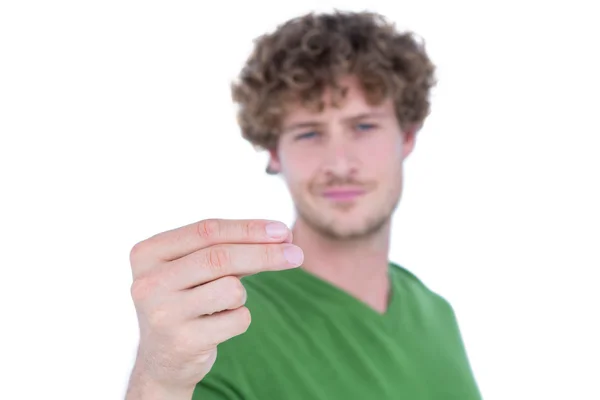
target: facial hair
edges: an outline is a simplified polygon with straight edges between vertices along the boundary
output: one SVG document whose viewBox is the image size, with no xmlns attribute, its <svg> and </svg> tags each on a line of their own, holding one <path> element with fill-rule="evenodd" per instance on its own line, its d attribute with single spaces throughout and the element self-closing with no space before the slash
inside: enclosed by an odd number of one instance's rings
<svg viewBox="0 0 600 400">
<path fill-rule="evenodd" d="M 358 228 L 343 231 L 335 226 L 335 222 L 325 217 L 315 209 L 315 205 L 308 202 L 302 199 L 297 199 L 295 206 L 297 215 L 309 226 L 325 238 L 337 241 L 352 241 L 364 239 L 373 236 L 382 230 L 390 220 L 399 203 L 401 188 L 400 184 L 400 190 L 391 187 L 386 191 L 382 193 L 376 193 L 382 197 L 380 207 L 375 207 Z M 350 186 L 364 189 L 368 194 L 377 189 L 377 183 L 369 181 L 362 182 L 348 178 L 332 177 L 327 182 L 310 185 L 308 192 L 317 197 L 326 190 L 335 188 L 337 186 Z M 354 205 L 342 205 L 338 207 L 351 207 Z M 363 199 L 361 201 L 367 201 Z"/>
</svg>

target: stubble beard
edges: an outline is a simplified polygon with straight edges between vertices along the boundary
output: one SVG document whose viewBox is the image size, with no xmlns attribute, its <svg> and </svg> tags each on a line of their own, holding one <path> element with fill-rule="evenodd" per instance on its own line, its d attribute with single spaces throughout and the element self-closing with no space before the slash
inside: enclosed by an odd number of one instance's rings
<svg viewBox="0 0 600 400">
<path fill-rule="evenodd" d="M 341 214 L 337 216 L 330 215 L 336 211 L 328 210 L 326 213 L 317 211 L 314 205 L 310 205 L 303 201 L 298 201 L 295 206 L 297 215 L 306 225 L 325 238 L 330 240 L 339 241 L 351 241 L 364 240 L 377 234 L 386 227 L 397 207 L 401 196 L 388 193 L 388 197 L 386 201 L 382 206 L 373 208 L 370 215 L 364 217 L 363 222 L 352 228 L 348 228 L 337 224 L 337 220 L 345 217 Z"/>
</svg>

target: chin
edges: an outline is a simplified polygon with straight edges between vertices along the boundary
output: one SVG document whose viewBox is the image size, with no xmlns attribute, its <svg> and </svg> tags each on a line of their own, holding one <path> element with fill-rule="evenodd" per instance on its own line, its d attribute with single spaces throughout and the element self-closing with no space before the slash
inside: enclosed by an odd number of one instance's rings
<svg viewBox="0 0 600 400">
<path fill-rule="evenodd" d="M 389 221 L 389 216 L 385 215 L 378 216 L 377 218 L 360 218 L 347 215 L 343 217 L 337 216 L 331 217 L 313 215 L 312 218 L 305 216 L 303 218 L 308 225 L 325 237 L 336 240 L 354 240 L 367 238 L 379 232 L 386 226 Z"/>
<path fill-rule="evenodd" d="M 357 201 L 333 203 L 331 201 L 320 198 L 296 196 L 294 203 L 299 218 L 303 220 L 305 224 L 324 237 L 335 240 L 355 240 L 368 238 L 376 234 L 389 225 L 390 219 L 398 202 L 391 196 L 384 200 L 375 198 L 366 197 Z"/>
</svg>

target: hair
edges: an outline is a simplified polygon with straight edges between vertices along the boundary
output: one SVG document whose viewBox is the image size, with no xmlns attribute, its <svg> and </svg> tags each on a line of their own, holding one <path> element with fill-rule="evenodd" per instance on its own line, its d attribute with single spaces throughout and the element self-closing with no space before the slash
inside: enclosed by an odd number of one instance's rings
<svg viewBox="0 0 600 400">
<path fill-rule="evenodd" d="M 238 106 L 238 121 L 243 137 L 259 149 L 270 149 L 276 146 L 286 107 L 295 101 L 312 110 L 321 111 L 324 107 L 322 96 L 325 89 L 330 88 L 340 96 L 345 96 L 338 84 L 339 78 L 349 75 L 357 77 L 369 104 L 375 105 L 389 97 L 393 99 L 398 120 L 402 128 L 422 124 L 430 111 L 429 91 L 436 83 L 434 75 L 435 68 L 425 51 L 423 42 L 418 40 L 412 32 L 397 32 L 395 25 L 387 21 L 382 15 L 368 12 L 337 12 L 317 14 L 311 13 L 292 19 L 277 27 L 275 31 L 255 39 L 253 51 L 232 87 L 232 99 Z"/>
</svg>

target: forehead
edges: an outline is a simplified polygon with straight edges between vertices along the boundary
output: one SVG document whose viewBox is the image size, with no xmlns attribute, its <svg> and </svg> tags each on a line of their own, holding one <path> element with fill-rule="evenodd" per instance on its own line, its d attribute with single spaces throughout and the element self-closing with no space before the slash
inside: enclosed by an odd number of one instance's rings
<svg viewBox="0 0 600 400">
<path fill-rule="evenodd" d="M 384 99 L 380 104 L 369 104 L 362 88 L 358 80 L 353 77 L 345 77 L 339 80 L 339 90 L 335 91 L 330 88 L 325 89 L 321 98 L 323 107 L 320 111 L 296 101 L 289 104 L 282 120 L 284 126 L 308 120 L 338 118 L 346 118 L 362 114 L 377 112 L 377 114 L 393 114 L 393 105 L 391 99 Z"/>
</svg>

